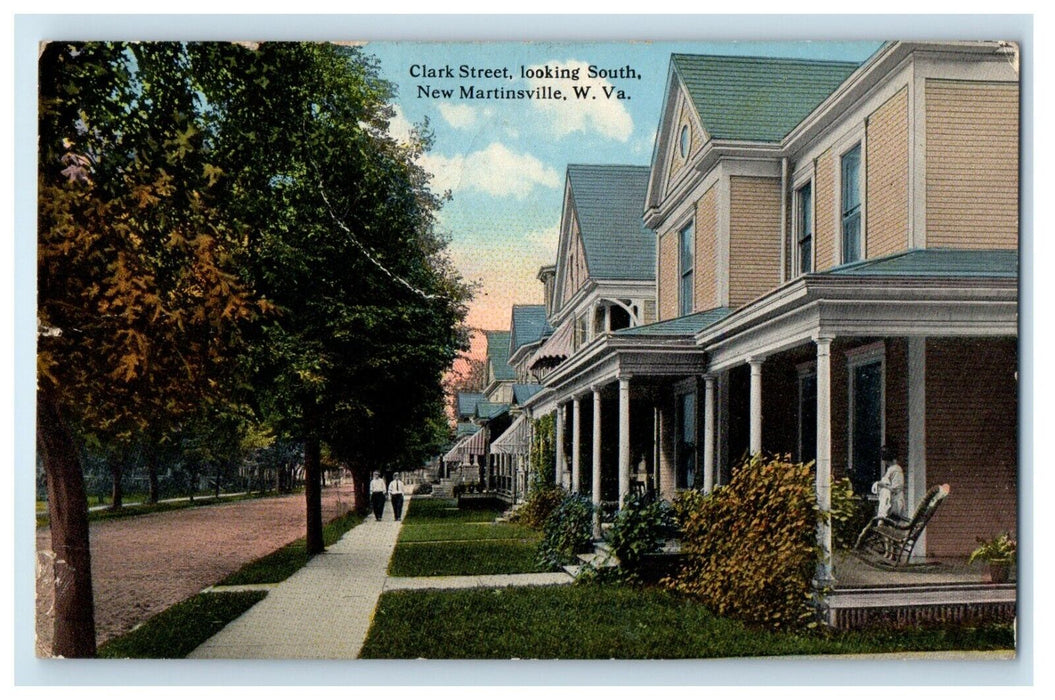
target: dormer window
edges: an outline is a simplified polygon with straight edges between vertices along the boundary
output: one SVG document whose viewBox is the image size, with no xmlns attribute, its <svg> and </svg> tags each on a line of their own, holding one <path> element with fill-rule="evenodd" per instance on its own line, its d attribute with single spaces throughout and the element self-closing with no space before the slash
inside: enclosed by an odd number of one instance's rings
<svg viewBox="0 0 1055 700">
<path fill-rule="evenodd" d="M 686 124 L 681 127 L 679 138 L 679 151 L 682 158 L 686 158 L 687 156 L 690 144 L 690 133 L 688 124 Z"/>
</svg>

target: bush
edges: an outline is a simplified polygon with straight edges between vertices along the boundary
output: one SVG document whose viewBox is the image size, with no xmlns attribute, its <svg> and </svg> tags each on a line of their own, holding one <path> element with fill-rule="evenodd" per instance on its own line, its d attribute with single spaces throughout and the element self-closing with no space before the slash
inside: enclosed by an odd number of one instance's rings
<svg viewBox="0 0 1055 700">
<path fill-rule="evenodd" d="M 626 500 L 623 507 L 617 514 L 607 537 L 613 552 L 620 562 L 620 567 L 628 573 L 634 574 L 639 570 L 645 555 L 658 551 L 665 540 L 675 535 L 673 511 L 668 503 L 651 499 L 641 495 L 631 495 Z"/>
<path fill-rule="evenodd" d="M 428 495 L 433 492 L 433 488 L 432 483 L 424 482 L 415 486 L 412 492 L 415 495 Z"/>
<path fill-rule="evenodd" d="M 589 499 L 579 494 L 567 494 L 557 507 L 546 520 L 544 526 L 544 539 L 540 542 L 537 556 L 540 564 L 555 569 L 574 562 L 578 553 L 592 551 L 592 529 L 593 507 Z"/>
<path fill-rule="evenodd" d="M 854 494 L 851 481 L 847 478 L 842 478 L 832 484 L 831 493 L 831 520 L 833 543 L 834 548 L 852 549 L 856 543 L 858 537 L 874 514 L 872 507 L 863 497 Z"/>
<path fill-rule="evenodd" d="M 524 503 L 516 514 L 517 522 L 536 529 L 542 529 L 550 515 L 558 508 L 568 492 L 559 487 L 550 485 L 548 486 L 536 487 L 531 489 Z"/>
<path fill-rule="evenodd" d="M 680 573 L 664 581 L 674 588 L 698 597 L 719 615 L 737 617 L 749 623 L 776 629 L 793 629 L 812 625 L 812 581 L 819 555 L 816 539 L 817 513 L 813 471 L 810 464 L 795 464 L 783 459 L 756 456 L 747 460 L 736 470 L 730 483 L 694 503 L 694 510 L 686 511 L 682 543 L 685 565 Z"/>
<path fill-rule="evenodd" d="M 687 523 L 691 516 L 698 511 L 707 495 L 701 491 L 696 489 L 687 489 L 678 491 L 671 503 L 671 512 L 675 527 L 679 534 L 684 531 Z"/>
</svg>

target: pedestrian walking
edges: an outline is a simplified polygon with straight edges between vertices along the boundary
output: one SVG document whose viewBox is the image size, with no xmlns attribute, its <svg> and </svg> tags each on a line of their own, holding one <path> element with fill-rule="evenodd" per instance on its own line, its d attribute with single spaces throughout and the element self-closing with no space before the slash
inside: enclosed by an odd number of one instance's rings
<svg viewBox="0 0 1055 700">
<path fill-rule="evenodd" d="M 372 479 L 370 483 L 371 503 L 372 509 L 376 520 L 380 521 L 383 515 L 386 497 L 386 485 L 384 479 L 381 477 L 380 472 L 374 471 Z"/>
<path fill-rule="evenodd" d="M 400 473 L 396 471 L 388 487 L 388 491 L 392 504 L 395 520 L 400 522 L 403 508 L 404 496 L 404 485 L 401 479 Z"/>
</svg>

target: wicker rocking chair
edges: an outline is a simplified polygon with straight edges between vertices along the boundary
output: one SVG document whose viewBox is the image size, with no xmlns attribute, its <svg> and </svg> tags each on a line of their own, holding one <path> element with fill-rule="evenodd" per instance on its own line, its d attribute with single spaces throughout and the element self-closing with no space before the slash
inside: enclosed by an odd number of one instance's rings
<svg viewBox="0 0 1055 700">
<path fill-rule="evenodd" d="M 910 520 L 893 517 L 874 517 L 860 534 L 855 546 L 855 552 L 868 563 L 885 568 L 900 568 L 907 567 L 915 544 L 938 508 L 951 491 L 948 483 L 930 488 L 924 497 Z"/>
</svg>

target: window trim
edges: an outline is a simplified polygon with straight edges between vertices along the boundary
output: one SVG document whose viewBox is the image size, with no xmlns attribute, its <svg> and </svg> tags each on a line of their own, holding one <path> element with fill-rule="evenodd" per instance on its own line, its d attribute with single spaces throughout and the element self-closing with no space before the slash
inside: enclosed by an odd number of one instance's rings
<svg viewBox="0 0 1055 700">
<path fill-rule="evenodd" d="M 675 488 L 698 488 L 696 485 L 700 467 L 699 460 L 699 396 L 696 388 L 690 388 L 675 392 L 674 431 L 674 474 Z M 683 428 L 686 423 L 685 418 L 685 399 L 692 395 L 692 408 L 691 423 L 693 431 L 693 440 L 690 444 L 684 440 Z M 685 479 L 685 485 L 681 485 L 681 465 L 686 453 L 691 454 L 693 458 L 693 485 L 689 486 Z M 685 445 L 691 445 L 691 450 L 686 450 Z"/>
<path fill-rule="evenodd" d="M 863 131 L 853 142 L 841 149 L 836 164 L 836 198 L 837 243 L 839 250 L 839 263 L 844 264 L 861 261 L 867 259 L 865 218 L 866 188 L 866 163 L 865 159 L 866 147 Z M 845 164 L 847 156 L 857 150 L 857 191 L 858 199 L 855 212 L 848 215 L 845 206 Z M 857 217 L 857 257 L 852 260 L 848 259 L 846 247 L 846 226 L 848 218 Z"/>
<path fill-rule="evenodd" d="M 792 262 L 791 277 L 795 278 L 816 271 L 816 188 L 812 177 L 807 177 L 800 182 L 796 182 L 793 189 L 792 206 L 793 224 L 791 228 L 791 252 Z M 810 230 L 807 237 L 810 241 L 809 270 L 803 270 L 801 250 L 801 246 L 804 239 L 802 228 L 802 191 L 809 186 Z"/>
<path fill-rule="evenodd" d="M 813 377 L 816 383 L 817 371 L 815 360 L 798 365 L 796 368 L 796 384 L 798 405 L 797 408 L 798 420 L 797 431 L 797 459 L 801 461 L 804 453 L 803 429 L 804 425 L 802 418 L 803 400 L 803 383 L 808 377 Z M 814 445 L 814 453 L 816 449 L 816 445 Z M 816 435 L 816 426 L 814 431 Z"/>
<path fill-rule="evenodd" d="M 694 312 L 695 306 L 694 294 L 695 286 L 695 274 L 696 232 L 694 217 L 692 217 L 677 229 L 678 261 L 678 316 L 685 316 Z M 691 238 L 690 250 L 687 257 L 689 262 L 688 268 L 685 267 L 685 247 L 683 243 L 683 237 L 688 230 Z M 687 300 L 685 296 L 685 281 L 688 276 L 691 282 Z"/>
<path fill-rule="evenodd" d="M 682 159 L 687 159 L 691 148 L 691 130 L 688 123 L 684 122 L 678 132 L 678 150 Z"/>
</svg>

